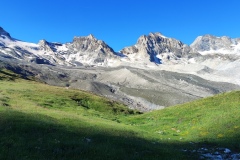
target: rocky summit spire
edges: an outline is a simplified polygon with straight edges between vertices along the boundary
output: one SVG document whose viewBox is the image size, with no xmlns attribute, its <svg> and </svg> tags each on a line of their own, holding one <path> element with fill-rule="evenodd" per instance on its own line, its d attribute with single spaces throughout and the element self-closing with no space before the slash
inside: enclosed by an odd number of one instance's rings
<svg viewBox="0 0 240 160">
<path fill-rule="evenodd" d="M 92 40 L 96 40 L 96 39 L 93 34 L 91 34 L 87 36 L 88 38 Z"/>
<path fill-rule="evenodd" d="M 10 38 L 11 38 L 10 34 L 7 32 L 1 27 L 0 28 L 0 35 L 2 36 L 6 36 Z"/>
</svg>

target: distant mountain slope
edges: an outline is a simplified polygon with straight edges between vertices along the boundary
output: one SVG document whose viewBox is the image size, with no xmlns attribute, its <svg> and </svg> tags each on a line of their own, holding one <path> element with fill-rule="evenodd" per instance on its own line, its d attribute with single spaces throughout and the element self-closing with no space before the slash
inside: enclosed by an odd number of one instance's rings
<svg viewBox="0 0 240 160">
<path fill-rule="evenodd" d="M 225 54 L 236 54 L 240 55 L 240 38 L 233 39 L 229 37 L 225 36 L 221 37 L 217 37 L 212 35 L 203 35 L 205 36 L 201 36 L 197 37 L 195 41 L 190 45 L 193 50 L 201 53 L 202 54 L 216 53 Z"/>
</svg>

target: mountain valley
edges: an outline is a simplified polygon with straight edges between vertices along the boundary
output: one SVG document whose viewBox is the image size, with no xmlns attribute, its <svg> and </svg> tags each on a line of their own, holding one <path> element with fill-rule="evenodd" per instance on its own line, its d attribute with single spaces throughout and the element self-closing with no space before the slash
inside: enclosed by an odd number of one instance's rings
<svg viewBox="0 0 240 160">
<path fill-rule="evenodd" d="M 173 105 L 180 104 L 201 98 L 224 92 L 240 89 L 240 74 L 238 71 L 240 68 L 240 62 L 239 39 L 232 39 L 228 37 L 217 37 L 208 35 L 199 37 L 189 46 L 176 39 L 163 36 L 161 33 L 150 33 L 139 38 L 136 45 L 124 48 L 120 51 L 116 52 L 102 40 L 98 40 L 92 35 L 84 37 L 74 37 L 72 42 L 64 44 L 42 40 L 37 44 L 21 41 L 11 37 L 11 35 L 2 28 L 0 28 L 0 57 L 1 67 L 20 73 L 26 77 L 30 77 L 47 84 L 61 86 L 88 91 L 122 102 L 130 107 L 144 112 L 164 108 Z"/>
<path fill-rule="evenodd" d="M 189 46 L 176 39 L 166 37 L 159 33 L 152 33 L 140 37 L 135 45 L 123 48 L 120 52 L 116 52 L 102 40 L 98 40 L 92 35 L 84 37 L 74 37 L 72 42 L 63 44 L 41 40 L 37 44 L 21 41 L 13 37 L 0 26 L 0 149 L 0 159 L 147 159 L 209 159 L 240 160 L 239 132 L 240 124 L 240 72 L 240 63 L 239 39 L 232 39 L 228 37 L 218 37 L 207 35 L 199 37 Z"/>
</svg>

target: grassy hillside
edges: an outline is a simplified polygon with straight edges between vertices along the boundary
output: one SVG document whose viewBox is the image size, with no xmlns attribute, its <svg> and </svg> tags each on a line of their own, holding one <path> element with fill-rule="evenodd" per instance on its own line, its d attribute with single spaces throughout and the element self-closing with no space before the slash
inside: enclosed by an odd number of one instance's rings
<svg viewBox="0 0 240 160">
<path fill-rule="evenodd" d="M 212 144 L 212 145 L 229 147 L 236 150 L 240 150 L 240 91 L 234 91 L 236 92 L 226 93 L 203 99 L 181 105 L 170 107 L 163 110 L 157 111 L 152 112 L 137 116 L 132 117 L 128 117 L 128 122 L 142 129 L 146 130 L 150 132 L 159 134 L 159 138 L 163 140 L 170 139 L 174 140 L 178 140 L 188 142 L 197 142 L 201 144 Z"/>
<path fill-rule="evenodd" d="M 51 86 L 27 80 L 23 80 L 17 75 L 5 70 L 0 70 L 0 159 L 194 159 L 196 155 L 182 152 L 182 149 L 193 149 L 207 145 L 211 147 L 227 147 L 233 150 L 239 150 L 240 124 L 239 118 L 240 112 L 240 92 L 236 92 L 228 93 L 186 104 L 168 108 L 163 110 L 142 114 L 136 111 L 132 110 L 121 104 L 86 92 Z M 194 142 L 194 146 L 189 142 Z"/>
</svg>

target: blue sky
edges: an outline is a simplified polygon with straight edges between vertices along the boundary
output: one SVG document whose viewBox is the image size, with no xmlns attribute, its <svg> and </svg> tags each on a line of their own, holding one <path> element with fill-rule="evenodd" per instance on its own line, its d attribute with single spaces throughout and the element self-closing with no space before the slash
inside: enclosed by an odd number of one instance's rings
<svg viewBox="0 0 240 160">
<path fill-rule="evenodd" d="M 226 35 L 235 38 L 240 37 L 240 0 L 150 0 L 70 0 L 1 0 L 0 19 L 0 25 L 14 37 L 22 40 L 37 43 L 41 38 L 51 42 L 71 42 L 74 36 L 85 36 L 91 33 L 97 38 L 103 40 L 116 51 L 128 46 L 135 44 L 139 36 L 153 32 L 159 32 L 168 37 L 172 37 L 178 39 L 187 44 L 191 44 L 198 35 L 211 34 L 218 36 Z"/>
</svg>

